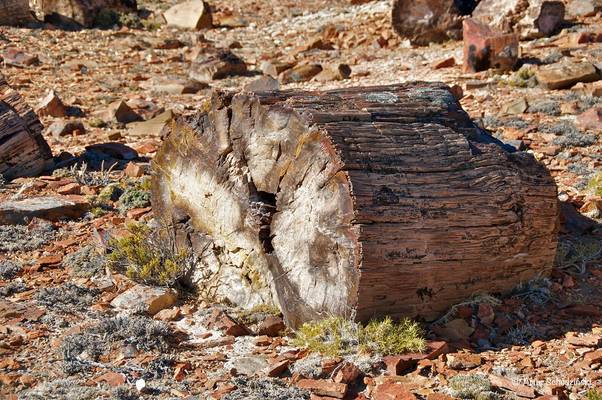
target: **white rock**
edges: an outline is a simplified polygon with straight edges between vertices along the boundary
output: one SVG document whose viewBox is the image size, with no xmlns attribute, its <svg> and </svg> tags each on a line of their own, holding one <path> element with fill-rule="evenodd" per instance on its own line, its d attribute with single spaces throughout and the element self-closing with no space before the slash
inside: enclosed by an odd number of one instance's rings
<svg viewBox="0 0 602 400">
<path fill-rule="evenodd" d="M 197 30 L 202 29 L 207 29 L 213 26 L 211 13 L 207 4 L 201 0 L 190 0 L 171 7 L 166 11 L 165 11 L 163 15 L 168 25 L 186 29 L 193 29 Z"/>
</svg>

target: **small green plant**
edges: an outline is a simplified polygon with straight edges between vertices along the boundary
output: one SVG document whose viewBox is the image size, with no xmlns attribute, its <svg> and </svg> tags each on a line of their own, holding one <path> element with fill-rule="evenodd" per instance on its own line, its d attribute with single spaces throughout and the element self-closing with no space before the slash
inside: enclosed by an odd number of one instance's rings
<svg viewBox="0 0 602 400">
<path fill-rule="evenodd" d="M 127 188 L 119 198 L 118 203 L 118 208 L 123 214 L 129 210 L 137 208 L 142 208 L 146 207 L 150 205 L 150 192 L 147 190 L 143 190 L 137 187 L 131 187 Z"/>
<path fill-rule="evenodd" d="M 511 86 L 523 88 L 531 87 L 535 87 L 537 85 L 537 81 L 535 77 L 535 71 L 528 66 L 524 65 L 509 78 L 506 83 Z"/>
<path fill-rule="evenodd" d="M 423 352 L 426 348 L 426 343 L 423 337 L 423 332 L 419 324 L 408 319 L 404 319 L 395 324 L 389 316 L 384 319 L 379 321 L 373 320 L 365 327 L 359 330 L 360 347 L 370 352 L 386 355 L 395 354 L 401 354 L 409 352 Z"/>
<path fill-rule="evenodd" d="M 599 172 L 591 178 L 586 187 L 586 190 L 592 194 L 596 196 L 602 196 L 602 172 Z"/>
<path fill-rule="evenodd" d="M 300 347 L 305 347 L 312 352 L 320 353 L 326 356 L 340 356 L 351 352 L 359 345 L 358 334 L 359 325 L 341 317 L 331 317 L 322 320 L 303 324 L 296 333 L 294 344 Z"/>
<path fill-rule="evenodd" d="M 472 374 L 470 375 L 456 375 L 449 379 L 450 394 L 456 398 L 476 400 L 494 400 L 503 398 L 500 395 L 492 391 L 491 383 L 485 375 L 481 374 Z"/>
<path fill-rule="evenodd" d="M 122 238 L 109 240 L 110 252 L 108 259 L 109 266 L 119 272 L 124 272 L 131 279 L 148 284 L 172 286 L 188 275 L 192 268 L 194 258 L 187 251 L 180 249 L 174 244 L 175 240 L 165 233 L 151 230 L 146 224 L 132 224 L 128 226 L 129 235 Z"/>
<path fill-rule="evenodd" d="M 382 320 L 374 320 L 364 326 L 340 317 L 331 317 L 323 320 L 304 324 L 296 333 L 295 345 L 308 348 L 312 352 L 320 353 L 327 356 L 338 356 L 359 351 L 384 355 L 399 354 L 410 352 L 420 352 L 425 350 L 426 346 L 422 330 L 416 322 L 406 319 L 396 323 L 389 317 Z"/>
<path fill-rule="evenodd" d="M 587 400 L 602 400 L 602 392 L 597 389 L 594 388 L 589 390 L 588 391 L 585 396 Z"/>
</svg>

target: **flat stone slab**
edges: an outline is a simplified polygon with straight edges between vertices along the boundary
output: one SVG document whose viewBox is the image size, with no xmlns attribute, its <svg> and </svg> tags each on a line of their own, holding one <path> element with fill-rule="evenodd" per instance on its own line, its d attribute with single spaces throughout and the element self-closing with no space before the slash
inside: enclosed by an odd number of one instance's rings
<svg viewBox="0 0 602 400">
<path fill-rule="evenodd" d="M 171 289 L 160 287 L 154 287 L 138 284 L 127 290 L 116 297 L 112 300 L 111 305 L 115 308 L 123 310 L 137 310 L 142 309 L 150 315 L 154 315 L 160 311 L 168 308 L 174 305 L 177 299 L 177 294 Z"/>
<path fill-rule="evenodd" d="M 88 202 L 82 197 L 78 196 L 56 196 L 52 197 L 37 197 L 20 200 L 10 201 L 5 201 L 0 203 L 0 224 L 4 225 L 21 224 L 26 224 L 34 218 L 39 218 L 52 221 L 57 221 L 67 219 L 76 219 L 81 217 L 89 210 L 90 206 Z"/>
</svg>

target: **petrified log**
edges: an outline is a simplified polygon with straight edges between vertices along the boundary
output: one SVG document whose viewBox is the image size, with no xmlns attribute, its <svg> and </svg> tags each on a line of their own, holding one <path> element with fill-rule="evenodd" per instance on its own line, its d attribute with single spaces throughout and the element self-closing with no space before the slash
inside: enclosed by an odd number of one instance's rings
<svg viewBox="0 0 602 400">
<path fill-rule="evenodd" d="M 36 115 L 16 91 L 9 87 L 4 77 L 0 74 L 0 175 L 9 180 L 16 177 L 36 175 L 52 164 L 52 153 L 42 134 L 43 127 Z"/>
<path fill-rule="evenodd" d="M 401 36 L 410 40 L 413 44 L 426 45 L 431 42 L 441 42 L 451 38 L 458 39 L 462 37 L 462 17 L 471 13 L 477 5 L 480 0 L 393 0 L 391 17 L 394 30 Z"/>
<path fill-rule="evenodd" d="M 435 317 L 445 309 L 477 292 L 501 292 L 550 269 L 555 255 L 558 212 L 556 186 L 546 169 L 529 154 L 513 152 L 472 123 L 446 85 L 435 83 L 418 83 L 389 86 L 352 88 L 323 92 L 286 91 L 213 96 L 211 110 L 178 120 L 153 161 L 153 207 L 165 227 L 174 227 L 181 243 L 187 243 L 203 260 L 198 273 L 219 298 L 247 307 L 262 301 L 275 301 L 281 308 L 289 326 L 330 315 L 342 315 L 364 320 L 381 315 Z"/>
<path fill-rule="evenodd" d="M 34 21 L 29 5 L 28 0 L 0 0 L 0 25 L 18 25 Z"/>
</svg>

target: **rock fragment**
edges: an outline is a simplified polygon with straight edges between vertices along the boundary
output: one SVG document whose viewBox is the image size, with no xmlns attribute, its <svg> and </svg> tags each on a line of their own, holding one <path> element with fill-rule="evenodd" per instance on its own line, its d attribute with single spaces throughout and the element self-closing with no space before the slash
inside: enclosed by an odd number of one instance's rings
<svg viewBox="0 0 602 400">
<path fill-rule="evenodd" d="M 212 28 L 213 22 L 210 8 L 206 2 L 201 0 L 190 0 L 175 5 L 173 6 L 163 13 L 163 15 L 168 25 L 180 28 L 198 30 Z"/>
<path fill-rule="evenodd" d="M 34 111 L 40 116 L 65 117 L 67 113 L 66 107 L 60 98 L 54 90 L 51 90 L 41 101 Z"/>
<path fill-rule="evenodd" d="M 280 84 L 277 79 L 267 75 L 264 75 L 249 83 L 244 86 L 244 90 L 248 92 L 257 92 L 272 91 L 276 91 L 280 89 Z"/>
<path fill-rule="evenodd" d="M 189 75 L 190 78 L 199 82 L 207 82 L 218 79 L 222 79 L 230 76 L 243 75 L 247 73 L 247 66 L 244 61 L 229 50 L 225 49 L 209 49 L 199 54 L 192 63 Z"/>
<path fill-rule="evenodd" d="M 516 63 L 518 58 L 518 37 L 514 34 L 506 34 L 496 31 L 474 19 L 467 19 L 463 21 L 464 47 L 464 53 L 463 66 L 464 72 L 477 72 L 493 68 L 504 71 L 511 70 Z"/>
<path fill-rule="evenodd" d="M 311 80 L 314 76 L 318 75 L 322 70 L 322 66 L 318 64 L 307 64 L 305 65 L 299 65 L 287 70 L 286 70 L 279 75 L 279 79 L 283 84 L 299 82 L 303 82 Z"/>
<path fill-rule="evenodd" d="M 595 67 L 591 63 L 585 62 L 572 62 L 571 61 L 542 66 L 536 73 L 536 78 L 540 85 L 547 89 L 564 89 L 569 88 L 579 82 L 592 82 L 600 79 Z"/>
<path fill-rule="evenodd" d="M 79 196 L 59 196 L 55 197 L 35 197 L 22 200 L 9 201 L 5 201 L 0 204 L 0 225 L 25 224 L 34 218 L 38 218 L 53 221 L 58 221 L 64 219 L 77 219 L 82 217 L 89 209 L 89 203 Z"/>
<path fill-rule="evenodd" d="M 135 136 L 150 137 L 163 137 L 167 132 L 169 126 L 176 116 L 170 109 L 164 112 L 151 119 L 146 121 L 133 123 L 128 126 L 128 133 Z"/>
<path fill-rule="evenodd" d="M 118 309 L 125 310 L 142 310 L 151 316 L 156 314 L 160 311 L 172 307 L 175 303 L 177 299 L 177 294 L 171 289 L 159 287 L 154 287 L 138 284 L 127 290 L 116 297 L 111 302 L 111 306 Z"/>
<path fill-rule="evenodd" d="M 72 121 L 60 120 L 52 123 L 47 129 L 47 133 L 51 134 L 54 138 L 59 139 L 62 137 L 74 134 L 75 135 L 83 135 L 86 131 L 84 124 L 80 121 Z"/>
</svg>

